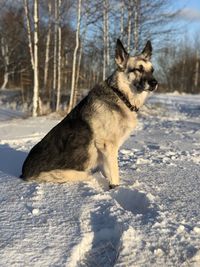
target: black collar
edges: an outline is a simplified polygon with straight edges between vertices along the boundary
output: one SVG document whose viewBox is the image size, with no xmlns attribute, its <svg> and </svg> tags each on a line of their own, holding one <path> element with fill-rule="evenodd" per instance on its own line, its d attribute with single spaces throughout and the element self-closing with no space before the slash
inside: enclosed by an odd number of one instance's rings
<svg viewBox="0 0 200 267">
<path fill-rule="evenodd" d="M 135 105 L 132 105 L 124 94 L 117 88 L 113 86 L 109 85 L 106 83 L 108 87 L 112 89 L 116 95 L 120 98 L 129 109 L 133 112 L 133 111 L 137 112 L 139 111 L 139 107 L 138 109 Z"/>
</svg>

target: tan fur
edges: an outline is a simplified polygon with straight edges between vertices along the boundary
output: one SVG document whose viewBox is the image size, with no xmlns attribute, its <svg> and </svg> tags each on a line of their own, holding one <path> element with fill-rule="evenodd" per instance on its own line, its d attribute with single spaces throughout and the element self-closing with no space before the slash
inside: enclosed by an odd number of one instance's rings
<svg viewBox="0 0 200 267">
<path fill-rule="evenodd" d="M 139 67 L 141 65 L 143 66 L 146 72 L 147 72 L 151 71 L 152 67 L 152 65 L 150 61 L 147 61 L 139 57 L 133 57 L 129 59 L 128 66 L 133 68 L 135 67 Z"/>
<path fill-rule="evenodd" d="M 126 96 L 129 100 L 132 105 L 136 105 L 139 108 L 143 105 L 149 94 L 149 93 L 145 91 L 140 94 L 134 94 L 130 89 L 130 84 L 127 80 L 126 75 L 122 72 L 120 72 L 118 76 L 118 85 L 120 89 Z M 127 106 L 126 109 L 128 109 Z M 131 111 L 129 110 L 128 110 L 129 112 Z M 134 73 L 133 75 L 135 75 Z"/>
<path fill-rule="evenodd" d="M 88 172 L 72 170 L 53 170 L 49 172 L 42 172 L 36 177 L 34 177 L 34 176 L 29 179 L 30 181 L 33 180 L 37 180 L 37 182 L 46 182 L 59 183 L 71 182 L 83 181 L 91 179 L 92 177 Z"/>
</svg>

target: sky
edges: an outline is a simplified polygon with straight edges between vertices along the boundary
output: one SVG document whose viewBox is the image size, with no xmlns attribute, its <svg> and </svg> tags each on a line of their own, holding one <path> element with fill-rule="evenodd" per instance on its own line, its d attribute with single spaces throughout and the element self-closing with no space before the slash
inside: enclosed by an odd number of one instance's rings
<svg viewBox="0 0 200 267">
<path fill-rule="evenodd" d="M 175 3 L 177 4 L 175 4 L 178 8 L 182 9 L 179 15 L 180 22 L 184 24 L 185 26 L 185 30 L 189 35 L 190 37 L 195 38 L 196 35 L 199 35 L 200 38 L 200 0 L 176 0 Z"/>
</svg>

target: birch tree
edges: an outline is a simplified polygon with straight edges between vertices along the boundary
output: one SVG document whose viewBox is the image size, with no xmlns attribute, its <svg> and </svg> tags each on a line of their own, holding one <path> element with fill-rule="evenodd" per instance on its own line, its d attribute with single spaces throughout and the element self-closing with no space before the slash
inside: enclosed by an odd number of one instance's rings
<svg viewBox="0 0 200 267">
<path fill-rule="evenodd" d="M 28 34 L 29 50 L 31 59 L 31 63 L 34 74 L 34 79 L 33 98 L 32 102 L 33 106 L 32 111 L 32 116 L 35 117 L 38 115 L 39 103 L 39 77 L 38 58 L 38 24 L 39 20 L 38 9 L 38 0 L 34 0 L 34 11 L 33 15 L 34 29 L 34 39 L 33 37 L 34 46 L 32 42 L 31 28 L 31 24 L 30 13 L 28 4 L 27 0 L 24 0 L 24 8 L 26 17 L 27 33 Z"/>
<path fill-rule="evenodd" d="M 30 12 L 28 4 L 28 1 L 26 0 L 24 0 L 24 6 L 26 21 L 27 32 L 28 38 L 28 43 L 30 55 L 32 69 L 34 69 L 34 63 L 33 46 L 32 36 L 31 25 Z"/>
<path fill-rule="evenodd" d="M 73 106 L 75 106 L 77 101 L 78 93 L 78 85 L 80 74 L 80 70 L 82 57 L 83 49 L 84 44 L 87 31 L 88 25 L 88 18 L 89 8 L 90 7 L 86 6 L 85 17 L 85 23 L 81 36 L 82 37 L 81 40 L 79 47 L 79 53 L 77 63 L 77 69 L 76 73 L 75 86 L 74 97 Z"/>
<path fill-rule="evenodd" d="M 124 28 L 124 11 L 125 7 L 124 0 L 121 1 L 121 7 L 120 5 L 121 10 L 120 25 L 120 36 L 121 40 L 123 40 Z"/>
<path fill-rule="evenodd" d="M 57 88 L 57 76 L 58 72 L 57 63 L 58 63 L 57 60 L 58 53 L 57 55 L 58 49 L 58 0 L 55 0 L 54 3 L 54 43 L 53 60 L 53 82 L 52 99 L 52 109 L 55 110 L 56 106 L 55 99 Z"/>
<path fill-rule="evenodd" d="M 109 56 L 109 19 L 108 15 L 109 11 L 109 5 L 108 1 L 110 0 L 104 0 L 103 17 L 103 80 L 105 80 L 108 66 L 109 66 L 110 57 Z"/>
<path fill-rule="evenodd" d="M 132 0 L 130 0 L 128 6 L 128 25 L 127 29 L 128 27 L 127 34 L 127 50 L 129 54 L 130 51 L 131 42 L 132 30 L 132 11 L 133 13 L 132 8 Z"/>
<path fill-rule="evenodd" d="M 47 90 L 47 84 L 49 69 L 50 52 L 51 33 L 51 18 L 52 8 L 52 4 L 51 0 L 49 0 L 48 3 L 48 11 L 49 15 L 48 30 L 46 40 L 45 58 L 44 69 L 44 90 Z"/>
<path fill-rule="evenodd" d="M 8 45 L 4 37 L 2 37 L 1 40 L 1 50 L 2 56 L 4 60 L 4 70 L 3 83 L 1 87 L 1 89 L 5 89 L 8 82 L 9 75 L 9 71 L 8 69 L 10 60 L 9 62 L 9 52 Z"/>
<path fill-rule="evenodd" d="M 22 52 L 21 51 L 22 47 L 24 47 L 24 43 L 21 42 L 20 38 L 24 32 L 21 26 L 23 24 L 24 20 L 21 15 L 21 11 L 15 8 L 11 9 L 7 8 L 4 11 L 4 4 L 0 3 L 1 12 L 0 23 L 0 59 L 1 79 L 2 83 L 0 88 L 2 89 L 9 88 L 10 84 L 15 85 L 16 77 L 19 77 L 21 72 L 24 70 L 24 66 L 22 66 L 22 59 L 24 56 L 24 48 Z M 24 33 L 23 36 L 24 38 Z"/>
<path fill-rule="evenodd" d="M 57 87 L 57 92 L 56 107 L 56 111 L 58 111 L 60 106 L 60 102 L 61 86 L 61 53 L 62 43 L 62 39 L 61 22 L 61 0 L 58 0 L 58 70 Z"/>
<path fill-rule="evenodd" d="M 33 98 L 33 109 L 32 113 L 33 117 L 36 117 L 38 115 L 39 99 L 39 76 L 38 59 L 38 24 L 39 20 L 38 11 L 38 0 L 34 0 L 34 81 Z"/>
<path fill-rule="evenodd" d="M 82 0 L 78 0 L 77 14 L 77 18 L 76 35 L 76 44 L 73 55 L 72 75 L 71 82 L 71 89 L 70 100 L 68 110 L 69 113 L 72 110 L 74 101 L 75 83 L 76 71 L 77 53 L 78 52 L 79 44 L 80 40 L 79 39 L 80 32 L 81 14 L 81 10 Z"/>
<path fill-rule="evenodd" d="M 196 59 L 195 66 L 195 70 L 194 81 L 194 85 L 197 89 L 199 77 L 199 65 L 200 57 L 199 52 L 197 47 L 196 52 L 195 61 Z"/>
<path fill-rule="evenodd" d="M 140 11 L 140 1 L 142 0 L 134 0 L 134 47 L 135 53 L 138 52 L 139 46 L 139 23 L 140 13 L 139 15 Z"/>
</svg>

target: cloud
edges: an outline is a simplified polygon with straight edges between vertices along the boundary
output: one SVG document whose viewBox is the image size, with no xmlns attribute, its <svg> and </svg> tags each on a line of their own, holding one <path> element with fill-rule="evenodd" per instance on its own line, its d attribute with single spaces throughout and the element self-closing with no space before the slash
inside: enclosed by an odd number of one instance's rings
<svg viewBox="0 0 200 267">
<path fill-rule="evenodd" d="M 200 10 L 196 10 L 191 8 L 184 8 L 184 9 L 180 11 L 179 16 L 179 18 L 190 21 L 199 21 L 200 23 Z"/>
</svg>

